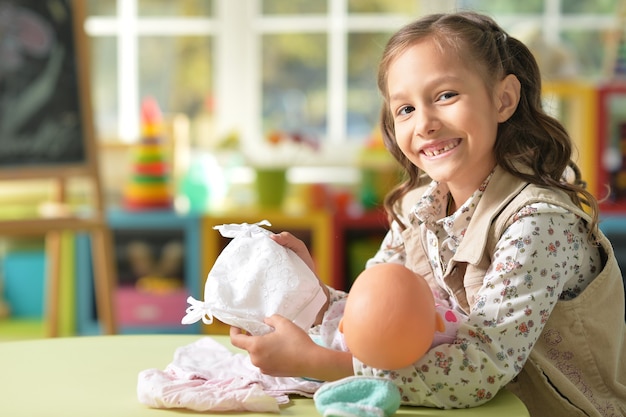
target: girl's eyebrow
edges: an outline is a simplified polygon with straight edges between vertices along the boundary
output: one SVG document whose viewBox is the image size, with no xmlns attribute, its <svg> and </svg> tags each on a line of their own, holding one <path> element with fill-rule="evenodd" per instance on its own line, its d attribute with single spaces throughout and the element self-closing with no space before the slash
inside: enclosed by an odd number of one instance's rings
<svg viewBox="0 0 626 417">
<path fill-rule="evenodd" d="M 404 99 L 405 95 L 404 93 L 396 93 L 391 95 L 390 94 L 389 100 L 392 101 L 396 100 L 400 100 Z"/>
<path fill-rule="evenodd" d="M 455 75 L 448 74 L 444 74 L 444 75 L 434 78 L 430 80 L 424 84 L 424 89 L 428 89 L 443 83 L 456 82 L 462 82 L 461 78 Z M 407 94 L 403 91 L 402 91 L 391 94 L 389 97 L 389 101 L 396 100 L 400 100 L 404 99 Z"/>
</svg>

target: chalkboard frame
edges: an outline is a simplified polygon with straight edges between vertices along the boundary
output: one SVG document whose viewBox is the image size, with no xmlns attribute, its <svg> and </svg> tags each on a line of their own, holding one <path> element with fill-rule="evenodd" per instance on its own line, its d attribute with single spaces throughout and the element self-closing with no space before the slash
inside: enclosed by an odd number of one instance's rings
<svg viewBox="0 0 626 417">
<path fill-rule="evenodd" d="M 36 41 L 28 46 L 37 46 L 37 41 L 42 41 L 44 46 L 54 45 L 51 54 L 58 58 L 52 64 L 46 62 L 44 71 L 51 67 L 56 68 L 56 72 L 47 72 L 44 77 L 35 77 L 40 80 L 52 80 L 59 76 L 59 62 L 63 61 L 63 69 L 72 68 L 68 62 L 70 54 L 53 42 L 46 44 L 46 36 L 37 36 L 37 30 L 44 30 L 40 34 L 46 35 L 46 25 L 35 12 L 44 5 L 49 8 L 50 26 L 65 24 L 67 39 L 59 35 L 59 40 L 72 39 L 65 44 L 73 45 L 73 71 L 69 71 L 74 77 L 69 85 L 58 82 L 48 83 L 43 82 L 36 85 L 55 86 L 53 90 L 67 93 L 68 88 L 74 95 L 70 100 L 75 104 L 67 107 L 60 106 L 58 111 L 50 102 L 58 103 L 65 97 L 53 95 L 48 89 L 42 96 L 36 93 L 27 97 L 25 111 L 21 111 L 21 89 L 25 84 L 27 93 L 31 92 L 30 78 L 16 76 L 14 84 L 4 83 L 7 89 L 12 89 L 5 98 L 15 99 L 17 110 L 9 109 L 15 119 L 9 118 L 4 119 L 10 126 L 1 125 L 9 149 L 0 160 L 0 180 L 8 181 L 39 180 L 53 182 L 53 194 L 47 210 L 40 210 L 38 217 L 0 219 L 0 234 L 10 236 L 43 235 L 45 240 L 47 263 L 47 308 L 48 336 L 58 336 L 61 277 L 61 261 L 63 257 L 62 233 L 66 231 L 88 231 L 91 238 L 91 254 L 93 265 L 93 276 L 98 316 L 102 323 L 103 333 L 114 334 L 118 331 L 114 308 L 114 287 L 116 283 L 112 237 L 106 221 L 92 116 L 90 96 L 89 69 L 84 26 L 84 0 L 20 0 L 16 9 L 11 9 L 14 4 L 1 1 L 0 7 L 9 7 L 2 11 L 23 20 L 10 28 L 15 39 L 21 42 Z M 43 149 L 42 145 L 54 142 L 35 142 L 39 138 L 57 140 L 51 154 L 67 156 L 79 154 L 80 158 L 52 159 L 48 161 L 41 157 L 45 152 L 31 152 L 35 157 L 26 163 L 15 163 L 10 157 L 13 151 L 21 149 L 15 140 L 20 135 L 12 136 L 17 130 L 16 125 L 28 133 L 21 137 L 26 141 L 30 138 Z M 76 212 L 67 203 L 66 181 L 75 177 L 90 178 L 93 191 L 93 210 Z M 68 138 L 81 141 L 79 153 L 65 152 L 63 145 L 71 142 Z M 21 38 L 20 24 L 33 25 L 25 29 L 29 36 Z M 57 133 L 51 126 L 73 134 L 66 136 L 59 134 L 50 136 L 50 132 Z M 37 72 L 36 63 L 22 66 L 25 71 Z M 51 114 L 60 114 L 59 124 L 50 120 Z M 46 120 L 43 133 L 37 130 L 42 120 Z M 44 106 L 28 107 L 32 103 Z M 38 110 L 40 119 L 33 117 Z M 38 158 L 45 162 L 32 162 Z M 30 137 L 29 128 L 35 131 Z M 4 100 L 4 110 L 9 100 Z M 22 147 L 27 150 L 30 143 Z"/>
<path fill-rule="evenodd" d="M 79 115 L 82 134 L 77 140 L 83 141 L 77 146 L 82 146 L 82 155 L 74 160 L 68 162 L 51 159 L 45 162 L 18 161 L 13 163 L 0 162 L 0 180 L 25 179 L 35 179 L 39 178 L 52 179 L 66 179 L 70 177 L 84 176 L 91 177 L 96 181 L 96 189 L 100 186 L 100 182 L 97 159 L 97 149 L 94 130 L 90 90 L 90 73 L 86 33 L 84 29 L 85 13 L 84 0 L 64 0 L 71 15 L 66 21 L 71 28 L 71 48 L 74 52 L 74 58 L 75 78 L 78 108 L 74 110 Z M 22 7 L 28 8 L 36 4 L 41 5 L 42 0 L 21 0 L 18 4 Z"/>
</svg>

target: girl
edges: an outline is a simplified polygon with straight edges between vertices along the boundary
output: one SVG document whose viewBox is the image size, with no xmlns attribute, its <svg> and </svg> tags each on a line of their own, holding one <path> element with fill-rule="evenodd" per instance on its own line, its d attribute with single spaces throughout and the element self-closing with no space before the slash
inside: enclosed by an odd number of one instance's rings
<svg viewBox="0 0 626 417">
<path fill-rule="evenodd" d="M 532 416 L 626 416 L 626 327 L 624 321 L 624 285 L 610 244 L 597 227 L 598 209 L 596 200 L 585 188 L 571 159 L 572 144 L 562 125 L 541 110 L 541 78 L 533 56 L 522 43 L 506 34 L 491 18 L 470 12 L 427 16 L 401 29 L 388 41 L 379 68 L 378 86 L 384 98 L 381 121 L 385 145 L 407 172 L 407 180 L 389 193 L 384 204 L 392 223 L 380 249 L 367 266 L 388 261 L 402 264 L 425 277 L 434 291 L 467 317 L 459 326 L 455 342 L 435 347 L 411 367 L 397 370 L 371 369 L 351 357 L 349 353 L 317 346 L 306 333 L 279 315 L 266 320 L 276 331 L 261 337 L 250 337 L 232 328 L 231 343 L 248 351 L 254 364 L 272 375 L 298 375 L 330 381 L 350 375 L 383 375 L 399 386 L 404 404 L 446 408 L 472 407 L 486 402 L 505 386 L 523 399 Z M 331 325 L 340 314 L 344 293 L 330 289 L 328 308 L 322 309 L 323 322 L 310 333 Z M 274 240 L 294 250 L 312 266 L 312 262 L 304 244 L 285 232 Z"/>
</svg>

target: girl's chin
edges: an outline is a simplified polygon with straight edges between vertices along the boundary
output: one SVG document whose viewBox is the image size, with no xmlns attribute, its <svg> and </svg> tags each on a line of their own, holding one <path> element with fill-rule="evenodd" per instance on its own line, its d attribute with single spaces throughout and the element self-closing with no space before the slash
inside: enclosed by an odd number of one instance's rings
<svg viewBox="0 0 626 417">
<path fill-rule="evenodd" d="M 446 182 L 450 180 L 452 171 L 451 169 L 446 169 L 441 166 L 434 167 L 426 165 L 421 167 L 421 170 L 427 174 L 430 179 L 440 182 Z"/>
</svg>

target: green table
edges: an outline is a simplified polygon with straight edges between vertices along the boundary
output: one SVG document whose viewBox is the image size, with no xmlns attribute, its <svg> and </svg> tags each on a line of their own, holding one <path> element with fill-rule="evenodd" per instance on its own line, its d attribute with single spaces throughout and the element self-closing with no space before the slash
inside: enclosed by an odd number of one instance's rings
<svg viewBox="0 0 626 417">
<path fill-rule="evenodd" d="M 172 360 L 175 348 L 195 342 L 204 335 L 118 335 L 41 339 L 37 340 L 0 342 L 0 415 L 15 417 L 61 416 L 98 417 L 160 416 L 164 417 L 195 414 L 202 414 L 186 410 L 171 409 L 165 410 L 151 409 L 138 402 L 136 392 L 138 372 L 150 368 L 164 369 Z M 457 410 L 440 410 L 418 407 L 402 407 L 396 415 L 401 416 L 462 417 L 487 417 L 491 416 L 528 417 L 527 409 L 516 396 L 506 390 L 501 392 L 487 404 L 477 408 Z M 296 397 L 287 405 L 281 407 L 281 415 L 305 417 L 310 416 L 320 417 L 311 399 Z M 227 416 L 269 416 L 274 415 L 245 412 L 232 413 Z M 231 346 L 227 336 L 212 336 L 224 345 Z"/>
</svg>

